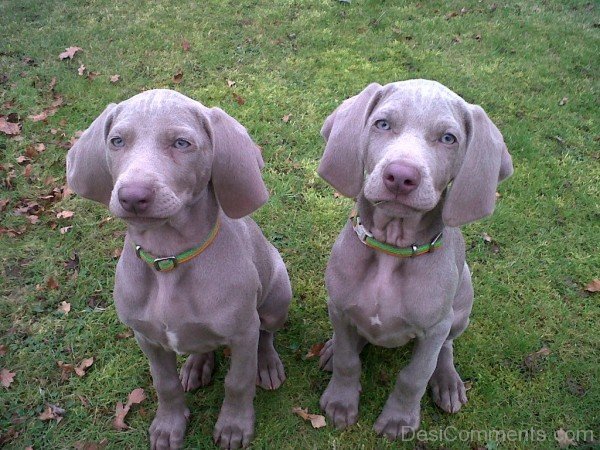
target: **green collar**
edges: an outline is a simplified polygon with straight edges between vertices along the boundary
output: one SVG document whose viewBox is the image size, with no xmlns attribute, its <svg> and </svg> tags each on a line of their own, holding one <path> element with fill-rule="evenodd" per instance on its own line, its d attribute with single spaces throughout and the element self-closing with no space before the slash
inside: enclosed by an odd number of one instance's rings
<svg viewBox="0 0 600 450">
<path fill-rule="evenodd" d="M 205 241 L 199 245 L 174 256 L 166 257 L 156 257 L 145 251 L 139 245 L 133 244 L 137 256 L 142 260 L 159 272 L 164 272 L 169 271 L 177 267 L 178 265 L 188 261 L 197 256 L 207 249 L 216 237 L 220 228 L 220 222 L 218 216 L 215 224 Z"/>
<path fill-rule="evenodd" d="M 367 231 L 361 222 L 357 212 L 353 211 L 350 217 L 351 222 L 354 230 L 361 242 L 374 249 L 396 257 L 407 258 L 433 252 L 437 248 L 441 247 L 442 243 L 442 232 L 436 235 L 429 244 L 418 246 L 415 244 L 409 247 L 401 248 L 376 240 L 371 233 Z"/>
</svg>

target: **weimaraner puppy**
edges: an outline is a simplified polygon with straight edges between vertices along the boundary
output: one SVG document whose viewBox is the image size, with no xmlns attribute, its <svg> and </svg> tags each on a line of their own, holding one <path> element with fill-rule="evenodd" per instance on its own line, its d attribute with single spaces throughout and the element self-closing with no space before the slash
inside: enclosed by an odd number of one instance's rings
<svg viewBox="0 0 600 450">
<path fill-rule="evenodd" d="M 286 268 L 277 250 L 267 241 L 254 221 L 247 216 L 266 202 L 268 194 L 260 173 L 263 163 L 259 149 L 239 123 L 219 108 L 208 108 L 176 91 L 158 89 L 144 92 L 118 104 L 110 104 L 67 153 L 67 182 L 79 195 L 106 204 L 114 215 L 125 220 L 128 226 L 123 252 L 117 266 L 114 290 L 115 303 L 120 319 L 133 329 L 139 345 L 149 359 L 153 380 L 158 396 L 158 409 L 150 428 L 151 449 L 175 449 L 181 447 L 189 413 L 184 400 L 184 392 L 209 384 L 215 362 L 214 350 L 221 345 L 231 349 L 231 365 L 225 380 L 225 396 L 214 432 L 214 441 L 225 449 L 245 446 L 252 440 L 255 417 L 253 403 L 256 384 L 266 389 L 277 389 L 285 380 L 284 369 L 273 344 L 274 333 L 286 319 L 292 292 Z M 190 354 L 178 377 L 176 354 Z"/>
<path fill-rule="evenodd" d="M 470 104 L 438 82 L 425 80 L 411 80 L 384 85 L 371 84 L 359 94 L 343 102 L 326 120 L 321 132 L 327 143 L 318 170 L 319 175 L 342 194 L 356 199 L 356 210 L 334 244 L 326 272 L 326 284 L 329 295 L 328 309 L 335 333 L 321 351 L 320 366 L 334 373 L 320 401 L 321 407 L 336 427 L 344 428 L 357 422 L 361 366 L 359 355 L 366 342 L 385 347 L 399 347 L 415 339 L 411 361 L 398 374 L 396 384 L 374 426 L 377 432 L 393 440 L 416 430 L 420 422 L 420 401 L 429 382 L 436 405 L 448 412 L 457 412 L 467 400 L 464 387 L 453 361 L 453 340 L 467 328 L 473 300 L 470 271 L 465 261 L 465 245 L 459 226 L 493 213 L 498 182 L 513 174 L 512 162 L 501 134 L 481 107 Z"/>
</svg>

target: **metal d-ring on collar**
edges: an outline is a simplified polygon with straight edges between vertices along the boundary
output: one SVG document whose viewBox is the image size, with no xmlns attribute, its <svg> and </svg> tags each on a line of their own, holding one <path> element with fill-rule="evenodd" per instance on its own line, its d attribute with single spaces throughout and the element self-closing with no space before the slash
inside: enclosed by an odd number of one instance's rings
<svg viewBox="0 0 600 450">
<path fill-rule="evenodd" d="M 360 219 L 357 212 L 353 211 L 350 217 L 350 221 L 357 236 L 361 242 L 374 249 L 396 257 L 408 258 L 432 252 L 442 246 L 442 238 L 443 232 L 438 233 L 429 243 L 421 246 L 414 244 L 409 247 L 398 247 L 376 240 L 370 232 L 366 230 Z"/>
</svg>

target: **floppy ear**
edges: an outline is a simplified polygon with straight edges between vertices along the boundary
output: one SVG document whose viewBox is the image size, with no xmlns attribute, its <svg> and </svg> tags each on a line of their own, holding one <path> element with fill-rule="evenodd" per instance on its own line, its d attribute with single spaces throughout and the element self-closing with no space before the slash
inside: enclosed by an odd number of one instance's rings
<svg viewBox="0 0 600 450">
<path fill-rule="evenodd" d="M 259 148 L 254 143 L 243 126 L 238 122 L 219 108 L 211 108 L 208 112 L 208 126 L 213 148 L 214 157 L 212 168 L 212 181 L 215 193 L 221 207 L 227 216 L 236 219 L 250 214 L 268 201 L 268 192 L 262 179 L 260 171 L 264 165 Z"/>
<path fill-rule="evenodd" d="M 321 134 L 326 142 L 326 147 L 318 169 L 318 174 L 334 188 L 345 196 L 353 198 L 359 195 L 362 188 L 364 167 L 361 137 L 366 121 L 376 105 L 381 95 L 381 86 L 377 83 L 372 83 L 359 94 L 344 101 L 326 120 L 321 130 Z"/>
<path fill-rule="evenodd" d="M 116 104 L 109 104 L 100 116 L 96 118 L 90 126 L 70 149 L 67 155 L 67 183 L 75 192 L 83 197 L 108 205 L 110 201 L 113 183 L 106 159 L 105 138 L 112 122 L 113 114 Z"/>
<path fill-rule="evenodd" d="M 480 106 L 470 105 L 468 124 L 468 139 L 466 153 L 462 164 L 449 190 L 443 209 L 443 222 L 450 226 L 459 226 L 482 218 L 491 214 L 495 208 L 496 190 L 499 182 L 510 176 L 513 172 L 512 159 L 508 152 L 501 133 L 488 117 L 484 110 Z"/>
</svg>

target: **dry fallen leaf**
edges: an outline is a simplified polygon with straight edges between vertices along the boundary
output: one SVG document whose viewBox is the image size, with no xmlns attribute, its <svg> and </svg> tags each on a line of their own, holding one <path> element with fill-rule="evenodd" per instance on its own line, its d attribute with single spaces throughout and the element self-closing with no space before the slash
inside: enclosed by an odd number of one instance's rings
<svg viewBox="0 0 600 450">
<path fill-rule="evenodd" d="M 227 79 L 227 84 L 229 88 L 230 88 L 236 85 L 236 82 L 229 79 Z"/>
<path fill-rule="evenodd" d="M 181 82 L 183 78 L 183 73 L 180 69 L 178 72 L 173 75 L 173 82 L 177 84 L 181 83 Z"/>
<path fill-rule="evenodd" d="M 74 226 L 68 226 L 64 227 L 61 227 L 60 230 L 60 234 L 65 234 L 70 231 L 73 227 Z"/>
<path fill-rule="evenodd" d="M 82 360 L 74 369 L 74 370 L 77 376 L 82 377 L 86 374 L 86 369 L 88 369 L 94 363 L 94 359 L 93 357 Z"/>
<path fill-rule="evenodd" d="M 105 448 L 108 444 L 108 439 L 105 438 L 100 441 L 96 443 L 97 442 L 81 441 L 76 441 L 73 445 L 73 447 L 77 450 L 101 450 Z"/>
<path fill-rule="evenodd" d="M 99 72 L 90 71 L 89 73 L 88 71 L 87 78 L 88 80 L 93 81 L 99 74 Z"/>
<path fill-rule="evenodd" d="M 7 369 L 2 369 L 0 372 L 0 383 L 3 387 L 8 388 L 12 383 L 16 374 L 15 372 L 12 372 Z"/>
<path fill-rule="evenodd" d="M 311 346 L 308 352 L 305 356 L 305 360 L 319 355 L 325 344 L 323 343 L 318 343 Z"/>
<path fill-rule="evenodd" d="M 232 93 L 232 95 L 236 102 L 240 105 L 244 105 L 246 101 L 245 100 L 243 97 L 236 93 Z"/>
<path fill-rule="evenodd" d="M 287 114 L 282 117 L 282 121 L 285 123 L 288 123 L 292 115 L 293 114 Z"/>
<path fill-rule="evenodd" d="M 488 234 L 484 232 L 481 236 L 485 242 L 490 243 L 493 241 L 492 237 Z"/>
<path fill-rule="evenodd" d="M 71 304 L 65 301 L 63 301 L 59 304 L 58 309 L 58 311 L 65 313 L 65 315 L 69 313 L 71 309 Z"/>
<path fill-rule="evenodd" d="M 572 445 L 575 445 L 575 441 L 571 438 L 565 430 L 561 428 L 555 432 L 555 438 L 560 448 L 565 448 Z"/>
<path fill-rule="evenodd" d="M 314 428 L 320 428 L 326 426 L 325 417 L 321 415 L 313 414 L 308 413 L 308 408 L 292 407 L 292 412 L 296 414 L 305 420 L 309 420 Z"/>
<path fill-rule="evenodd" d="M 133 331 L 130 329 L 127 330 L 121 333 L 116 334 L 117 339 L 125 339 L 133 336 Z"/>
<path fill-rule="evenodd" d="M 110 77 L 110 82 L 113 83 L 118 83 L 116 82 L 120 81 L 120 75 L 116 74 L 111 76 Z"/>
<path fill-rule="evenodd" d="M 55 290 L 59 289 L 59 285 L 57 281 L 53 278 L 55 277 L 50 277 L 46 282 L 46 287 L 49 289 Z"/>
<path fill-rule="evenodd" d="M 68 219 L 73 217 L 74 213 L 73 211 L 64 210 L 64 211 L 59 212 L 56 217 L 59 219 Z"/>
<path fill-rule="evenodd" d="M 4 117 L 0 117 L 0 132 L 5 134 L 8 135 L 16 135 L 20 134 L 21 131 L 18 123 L 14 123 L 8 122 L 6 118 Z"/>
<path fill-rule="evenodd" d="M 559 101 L 558 105 L 561 106 L 563 106 L 567 104 L 568 101 L 568 97 L 564 97 Z"/>
<path fill-rule="evenodd" d="M 59 57 L 61 60 L 68 59 L 72 59 L 76 53 L 83 50 L 82 48 L 74 46 L 66 48 L 64 52 L 60 53 Z"/>
<path fill-rule="evenodd" d="M 2 344 L 0 344 L 0 356 L 2 356 L 6 354 L 8 350 L 8 347 L 6 345 Z"/>
<path fill-rule="evenodd" d="M 125 430 L 130 428 L 124 421 L 125 417 L 133 404 L 139 404 L 146 398 L 144 392 L 142 388 L 135 389 L 129 394 L 127 403 L 124 405 L 119 401 L 116 406 L 116 411 L 115 418 L 113 422 L 113 427 L 120 431 Z"/>
<path fill-rule="evenodd" d="M 83 76 L 84 73 L 86 69 L 85 65 L 81 64 L 79 68 L 78 69 L 78 74 L 79 76 Z"/>
<path fill-rule="evenodd" d="M 526 356 L 524 359 L 523 365 L 530 371 L 533 372 L 539 371 L 543 368 L 540 366 L 540 362 L 551 353 L 549 348 L 543 346 L 541 349 Z"/>
<path fill-rule="evenodd" d="M 39 222 L 39 216 L 35 215 L 30 215 L 28 216 L 27 217 L 28 221 L 33 225 Z"/>
<path fill-rule="evenodd" d="M 29 178 L 31 175 L 33 166 L 31 164 L 27 164 L 24 169 L 23 174 L 25 178 Z"/>
<path fill-rule="evenodd" d="M 600 279 L 595 279 L 586 285 L 585 290 L 592 293 L 599 292 L 600 292 Z"/>
<path fill-rule="evenodd" d="M 59 107 L 63 104 L 64 99 L 60 96 L 55 96 L 53 101 L 50 106 L 44 109 L 41 113 L 33 115 L 28 116 L 28 118 L 35 122 L 46 120 L 50 116 L 54 115 L 57 111 Z"/>
<path fill-rule="evenodd" d="M 56 405 L 51 404 L 47 404 L 44 412 L 39 415 L 38 418 L 43 421 L 53 420 L 54 418 L 58 423 L 62 420 L 65 413 L 65 410 L 61 408 Z"/>
<path fill-rule="evenodd" d="M 182 42 L 182 47 L 184 52 L 188 52 L 190 50 L 191 46 L 190 42 L 184 39 Z"/>
</svg>

